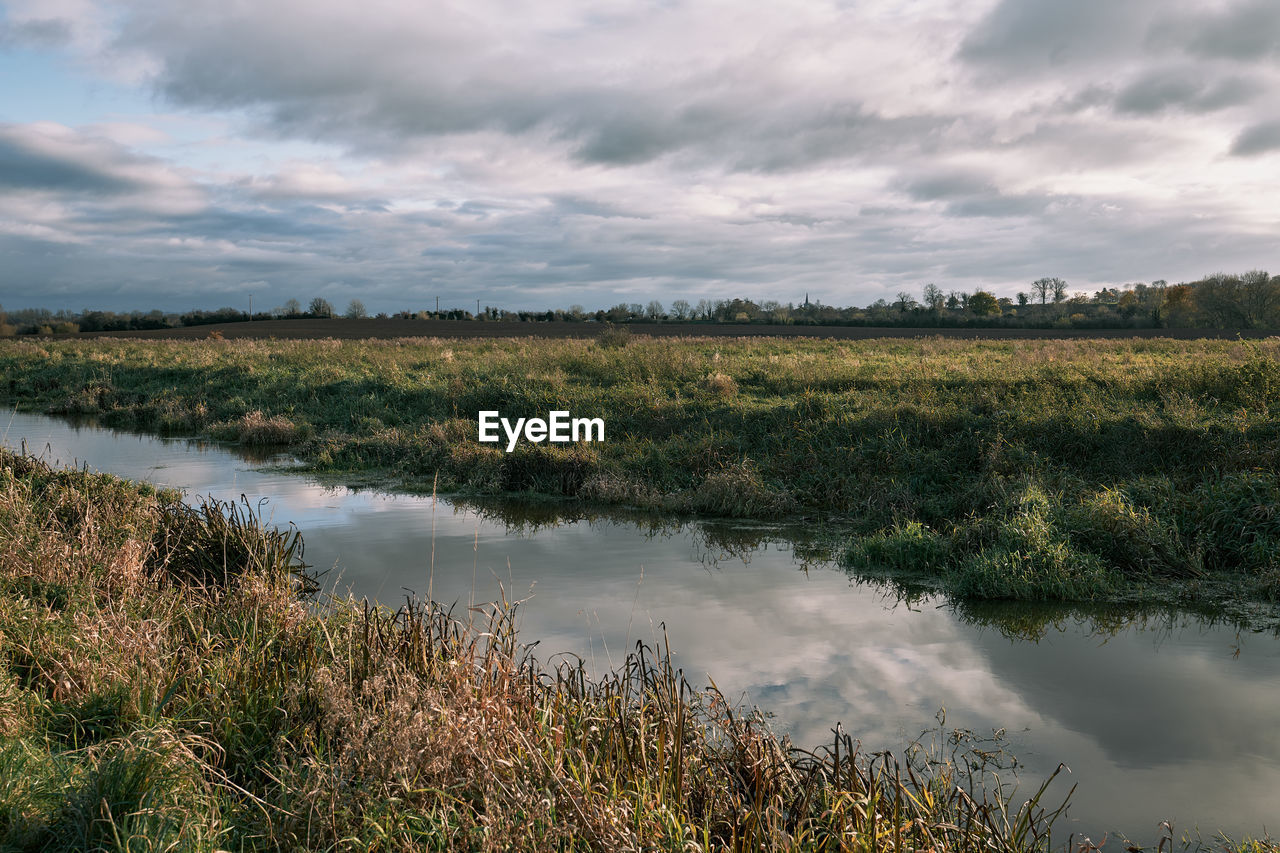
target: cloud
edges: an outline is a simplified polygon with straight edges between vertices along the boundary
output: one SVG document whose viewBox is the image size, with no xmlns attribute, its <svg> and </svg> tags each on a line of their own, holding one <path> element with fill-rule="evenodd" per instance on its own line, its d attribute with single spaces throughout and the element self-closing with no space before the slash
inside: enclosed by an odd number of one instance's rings
<svg viewBox="0 0 1280 853">
<path fill-rule="evenodd" d="M 68 191 L 93 195 L 127 193 L 137 191 L 143 185 L 138 180 L 111 168 L 110 163 L 94 162 L 94 158 L 76 155 L 99 153 L 86 150 L 88 146 L 36 133 L 25 133 L 13 126 L 0 127 L 0 185 L 11 189 Z"/>
<path fill-rule="evenodd" d="M 989 175 L 971 170 L 941 169 L 921 174 L 917 173 L 903 179 L 900 184 L 910 197 L 918 201 L 929 201 L 950 199 L 994 192 L 995 188 Z"/>
<path fill-rule="evenodd" d="M 6 21 L 37 32 L 39 20 L 64 20 L 72 39 L 43 47 L 92 78 L 155 95 L 153 113 L 96 112 L 74 121 L 0 125 L 0 232 L 28 276 L 115 299 L 142 286 L 181 309 L 252 278 L 261 301 L 320 294 L 340 302 L 359 295 L 374 312 L 481 295 L 513 308 L 732 295 L 864 304 L 931 279 L 956 290 L 984 286 L 1008 294 L 1041 275 L 1061 275 L 1078 284 L 1197 276 L 1209 252 L 1215 268 L 1270 266 L 1275 217 L 1255 199 L 1272 197 L 1280 187 L 1236 156 L 1272 151 L 1280 68 L 1248 46 L 1224 49 L 1235 20 L 1266 22 L 1257 4 L 1231 3 L 1210 14 L 1190 0 L 1080 1 L 1000 0 L 986 6 L 941 0 L 738 4 L 612 0 L 604 7 L 549 0 L 535 10 L 492 0 L 443 0 L 428 8 L 371 0 L 357 7 L 331 0 L 177 6 L 157 0 L 13 0 Z"/>
<path fill-rule="evenodd" d="M 1247 0 L 1230 4 L 1223 9 L 1194 17 L 1180 30 L 1186 39 L 1190 52 L 1207 57 L 1247 61 L 1280 56 L 1280 6 L 1271 0 Z"/>
<path fill-rule="evenodd" d="M 1231 154 L 1238 156 L 1250 156 L 1262 154 L 1273 151 L 1280 150 L 1280 121 L 1271 121 L 1254 125 L 1247 128 L 1236 137 L 1231 148 Z"/>
<path fill-rule="evenodd" d="M 72 29 L 69 21 L 61 18 L 34 18 L 25 20 L 0 22 L 0 48 L 39 48 L 60 47 L 70 42 Z"/>
<path fill-rule="evenodd" d="M 958 56 L 965 61 L 1017 73 L 1036 73 L 1047 70 L 1082 65 L 1132 51 L 1143 42 L 1148 28 L 1156 14 L 1164 12 L 1172 5 L 1155 0 L 1130 0 L 1121 4 L 1110 0 L 1079 0 L 1065 4 L 1057 0 L 1000 0 L 985 17 L 962 41 Z"/>
<path fill-rule="evenodd" d="M 1171 110 L 1181 110 L 1193 113 L 1206 113 L 1246 103 L 1261 90 L 1259 86 L 1241 77 L 1231 76 L 1212 82 L 1205 79 L 1203 69 L 1189 68 L 1185 69 L 1155 71 L 1144 74 L 1120 90 L 1115 99 L 1117 112 L 1142 115 L 1155 114 Z"/>
</svg>

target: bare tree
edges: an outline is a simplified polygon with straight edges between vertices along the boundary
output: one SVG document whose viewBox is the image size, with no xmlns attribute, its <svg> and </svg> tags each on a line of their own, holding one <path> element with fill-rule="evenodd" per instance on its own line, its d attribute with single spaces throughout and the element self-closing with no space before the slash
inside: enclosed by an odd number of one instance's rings
<svg viewBox="0 0 1280 853">
<path fill-rule="evenodd" d="M 690 315 L 691 309 L 690 303 L 683 299 L 677 299 L 672 302 L 671 307 L 672 313 L 676 319 L 682 321 L 688 319 Z"/>
<path fill-rule="evenodd" d="M 1280 279 L 1272 277 L 1265 271 L 1255 269 L 1240 275 L 1240 294 L 1244 316 L 1249 325 L 1255 327 L 1268 327 L 1280 319 Z"/>
<path fill-rule="evenodd" d="M 647 305 L 645 310 L 645 314 L 649 319 L 654 320 L 660 319 L 664 315 L 664 310 L 661 302 L 655 299 L 650 301 Z"/>
<path fill-rule="evenodd" d="M 316 317 L 328 318 L 333 316 L 335 312 L 331 303 L 327 300 L 320 297 L 315 297 L 311 302 L 308 309 L 308 313 Z"/>
<path fill-rule="evenodd" d="M 945 296 L 942 290 L 933 283 L 927 283 L 923 289 L 923 295 L 924 303 L 929 309 L 935 313 L 941 311 L 945 303 Z"/>
<path fill-rule="evenodd" d="M 368 316 L 364 305 L 362 301 L 358 299 L 352 299 L 349 303 L 344 316 L 348 319 L 362 319 Z"/>
</svg>

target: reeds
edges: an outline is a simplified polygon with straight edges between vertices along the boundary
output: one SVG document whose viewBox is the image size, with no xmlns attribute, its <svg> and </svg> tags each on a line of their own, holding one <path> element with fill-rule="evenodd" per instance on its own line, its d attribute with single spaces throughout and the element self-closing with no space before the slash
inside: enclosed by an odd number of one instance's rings
<svg viewBox="0 0 1280 853">
<path fill-rule="evenodd" d="M 673 664 L 669 650 L 637 645 L 618 668 L 593 679 L 579 659 L 543 664 L 517 638 L 518 605 L 501 602 L 457 613 L 430 601 L 409 600 L 396 611 L 347 600 L 312 603 L 298 533 L 267 528 L 250 505 L 205 502 L 196 508 L 104 475 L 50 469 L 38 461 L 0 451 L 0 842 L 0 848 L 40 850 L 412 849 L 1048 850 L 1055 809 L 1043 804 L 1046 788 L 1017 798 L 974 753 L 948 755 L 918 747 L 901 756 L 867 752 L 840 727 L 827 748 L 800 750 L 771 734 L 760 713 L 733 708 L 714 685 L 696 690 Z"/>
</svg>

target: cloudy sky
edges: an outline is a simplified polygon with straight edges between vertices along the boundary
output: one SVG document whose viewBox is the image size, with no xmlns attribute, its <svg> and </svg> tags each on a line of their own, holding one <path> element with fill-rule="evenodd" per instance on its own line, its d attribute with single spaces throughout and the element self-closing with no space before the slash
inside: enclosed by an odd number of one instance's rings
<svg viewBox="0 0 1280 853">
<path fill-rule="evenodd" d="M 946 290 L 985 287 L 1009 296 L 1040 275 L 1062 275 L 1074 289 L 1280 266 L 1280 7 L 1276 0 L 685 0 L 427 0 L 228 0 L 211 4 L 157 0 L 9 0 L 0 3 L 0 303 L 7 307 L 188 309 L 279 305 L 289 298 L 362 299 L 371 311 L 482 303 L 531 308 L 728 297 L 862 304 L 934 281 Z"/>
</svg>

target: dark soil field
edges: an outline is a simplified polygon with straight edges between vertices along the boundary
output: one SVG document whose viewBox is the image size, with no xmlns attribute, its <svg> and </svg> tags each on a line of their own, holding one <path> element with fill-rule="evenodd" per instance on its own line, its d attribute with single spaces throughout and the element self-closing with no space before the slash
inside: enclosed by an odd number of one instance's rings
<svg viewBox="0 0 1280 853">
<path fill-rule="evenodd" d="M 474 321 L 396 319 L 301 319 L 213 324 L 157 330 L 100 333 L 78 336 L 153 339 L 204 339 L 216 332 L 226 339 L 248 338 L 253 339 L 383 339 L 413 337 L 474 338 L 538 337 L 543 338 L 592 338 L 604 328 L 599 323 Z M 1137 338 L 1210 339 L 1263 338 L 1280 334 L 1280 330 L 1160 329 L 1098 329 L 951 328 L 756 325 L 704 323 L 647 323 L 625 325 L 633 334 L 663 337 L 738 337 L 742 336 L 827 338 L 849 340 L 934 337 L 999 340 L 1040 339 L 1133 339 Z"/>
</svg>

